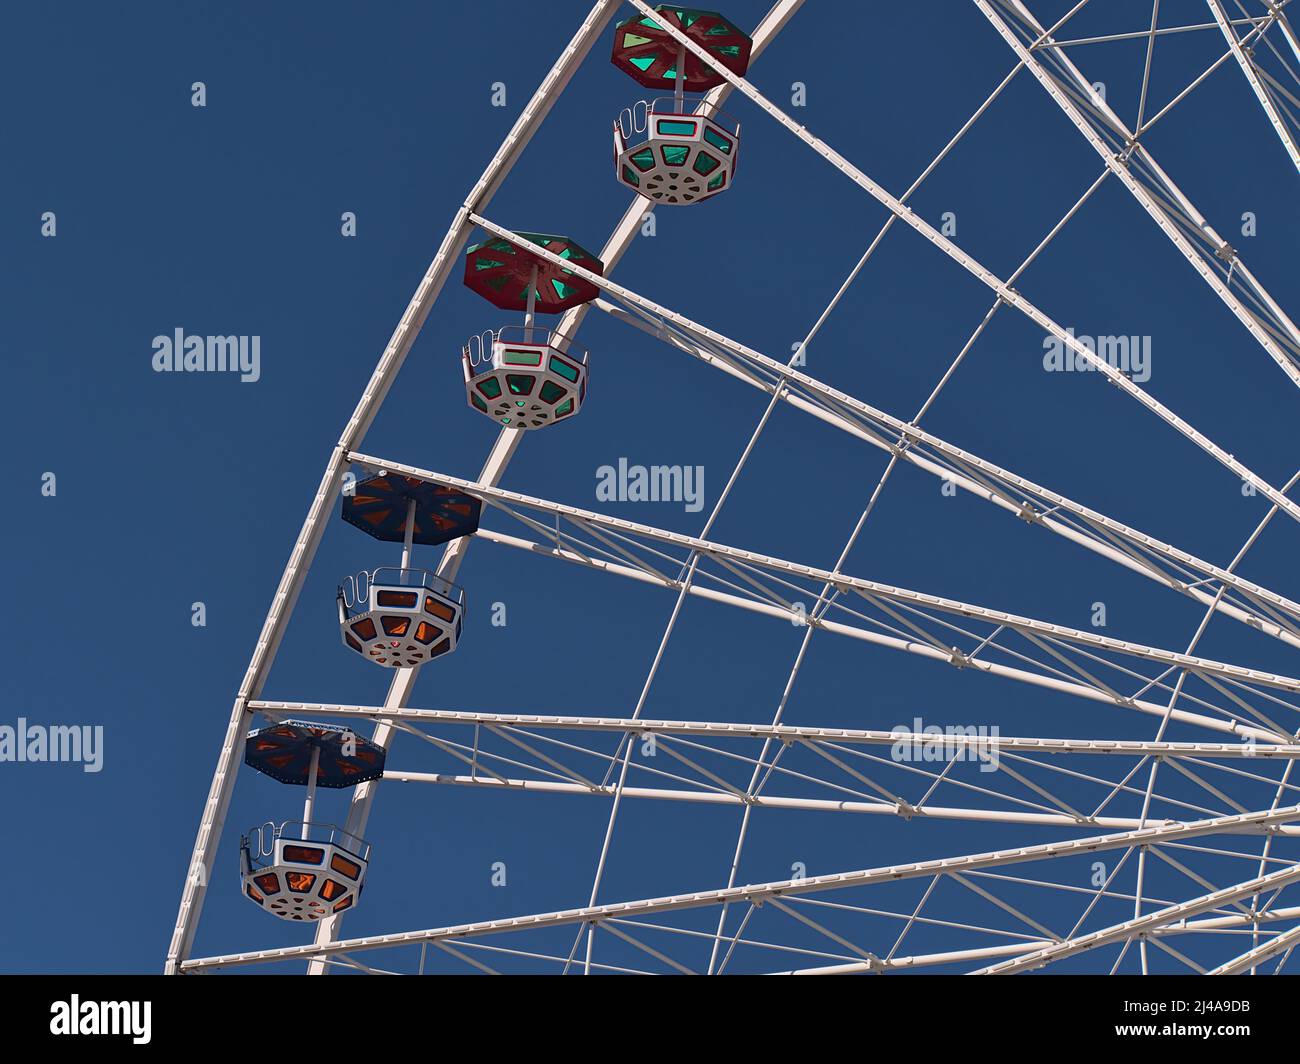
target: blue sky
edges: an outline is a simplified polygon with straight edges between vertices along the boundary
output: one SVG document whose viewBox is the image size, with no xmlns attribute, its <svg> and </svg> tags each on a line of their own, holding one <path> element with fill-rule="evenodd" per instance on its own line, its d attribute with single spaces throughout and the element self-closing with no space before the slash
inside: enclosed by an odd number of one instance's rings
<svg viewBox="0 0 1300 1064">
<path fill-rule="evenodd" d="M 12 971 L 156 971 L 161 967 L 198 818 L 235 691 L 328 454 L 457 208 L 588 6 L 493 4 L 31 5 L 8 12 L 0 62 L 10 146 L 0 203 L 11 481 L 3 539 L 9 560 L 5 722 L 103 725 L 104 766 L 0 764 L 13 866 L 4 897 L 24 918 L 0 921 L 0 968 Z M 1268 508 L 1209 458 L 1094 374 L 1044 374 L 1042 331 L 1004 308 L 925 419 L 935 434 L 1211 561 L 1225 565 Z M 784 362 L 885 220 L 886 211 L 747 101 L 732 98 L 743 141 L 734 188 L 704 206 L 659 212 L 655 235 L 639 237 L 615 273 L 619 282 Z M 1291 385 L 1112 178 L 1017 285 L 1036 304 L 1080 333 L 1151 336 L 1150 392 L 1276 485 L 1299 468 Z M 752 69 L 754 84 L 887 188 L 901 194 L 1015 62 L 974 4 L 933 5 L 806 5 Z M 617 716 L 631 712 L 674 600 L 671 593 L 478 543 L 459 574 L 472 604 L 461 649 L 418 678 L 415 705 Z M 345 927 L 354 936 L 585 904 L 609 807 L 585 797 L 518 798 L 466 788 L 383 785 L 370 831 L 376 858 L 366 896 Z M 1108 604 L 1108 634 L 1183 651 L 1202 615 L 1201 607 L 906 469 L 896 474 L 845 565 L 845 572 L 1087 629 L 1094 601 Z M 596 312 L 580 335 L 592 358 L 591 399 L 574 423 L 528 437 L 509 469 L 504 487 L 693 535 L 705 517 L 675 503 L 597 503 L 597 468 L 627 462 L 703 466 L 707 514 L 763 411 L 765 397 Z M 989 306 L 990 293 L 915 234 L 897 225 L 808 350 L 806 372 L 893 414 L 910 419 Z M 1101 172 L 1101 162 L 1038 85 L 1023 72 L 910 202 L 932 225 L 952 211 L 958 243 L 1005 277 Z M 1006 734 L 1151 737 L 1153 721 L 818 634 L 787 709 L 786 723 L 888 728 L 919 715 L 943 723 L 998 722 Z M 1151 150 L 1283 305 L 1295 310 L 1296 176 L 1235 65 L 1227 63 L 1152 132 Z M 774 414 L 711 535 L 714 540 L 830 568 L 885 465 L 883 454 L 785 406 Z M 490 206 L 487 216 L 512 229 L 567 234 L 596 251 L 629 201 L 609 166 L 610 121 L 643 92 L 609 63 L 607 30 Z M 514 321 L 462 287 L 456 271 L 365 442 L 366 452 L 467 478 L 476 476 L 495 429 L 465 405 L 458 354 L 466 336 Z M 801 638 L 798 628 L 694 600 L 684 610 L 644 712 L 645 717 L 769 721 Z M 1054 839 L 1062 830 L 772 811 L 756 818 L 740 881 L 787 878 L 796 862 L 813 874 Z M 397 556 L 333 517 L 265 690 L 266 698 L 376 704 L 389 678 L 338 645 L 332 593 L 341 576 Z M 601 900 L 631 899 L 725 884 L 738 811 L 633 801 L 621 812 Z M 304 942 L 303 931 L 259 913 L 238 895 L 236 841 L 248 824 L 297 816 L 302 794 L 245 770 L 240 774 L 195 954 Z M 152 372 L 153 337 L 175 331 L 261 337 L 261 379 Z M 1161 38 L 1152 68 L 1151 97 L 1161 107 L 1223 51 L 1218 32 Z M 1145 41 L 1080 48 L 1077 59 L 1128 121 L 1135 114 Z M 1294 651 L 1219 619 L 1199 647 L 1202 655 L 1296 675 Z M 1278 517 L 1246 560 L 1242 574 L 1294 597 L 1297 528 Z M 1144 29 L 1147 6 L 1096 0 L 1073 35 Z M 762 0 L 728 0 L 724 13 L 748 30 L 763 16 Z M 1162 3 L 1162 25 L 1204 20 L 1202 3 Z M 428 770 L 427 755 L 404 736 L 389 766 Z M 1237 239 L 1244 211 L 1257 217 L 1257 235 Z M 329 794 L 323 812 L 342 821 L 343 797 Z M 490 625 L 492 602 L 507 604 L 509 624 Z M 190 106 L 193 82 L 206 83 L 207 107 Z M 357 214 L 356 238 L 339 234 L 345 211 Z M 1033 3 L 1045 23 L 1069 5 Z M 506 887 L 489 884 L 495 861 L 509 868 Z M 205 603 L 207 627 L 191 625 L 191 603 Z M 505 83 L 507 107 L 491 106 L 492 83 Z M 806 85 L 806 107 L 790 107 L 793 83 Z M 45 211 L 57 215 L 57 237 L 40 234 Z"/>
</svg>

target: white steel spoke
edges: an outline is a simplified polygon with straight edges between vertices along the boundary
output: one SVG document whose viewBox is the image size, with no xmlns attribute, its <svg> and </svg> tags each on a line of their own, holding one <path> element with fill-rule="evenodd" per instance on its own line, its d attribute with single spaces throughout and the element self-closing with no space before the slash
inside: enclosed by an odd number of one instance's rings
<svg viewBox="0 0 1300 1064">
<path fill-rule="evenodd" d="M 1253 968 L 1261 962 L 1283 952 L 1289 952 L 1300 944 L 1300 924 L 1279 935 L 1254 947 L 1249 951 L 1207 972 L 1212 975 L 1228 975 L 1239 974 Z"/>
<path fill-rule="evenodd" d="M 1293 865 L 1230 887 L 1221 889 L 1188 901 L 1168 906 L 1146 915 L 1085 935 L 1050 945 L 1016 958 L 980 970 L 977 974 L 1009 974 L 1039 967 L 1075 954 L 1141 935 L 1153 929 L 1217 908 L 1226 902 L 1257 895 L 1268 890 L 1300 879 L 1300 865 Z"/>
<path fill-rule="evenodd" d="M 1104 852 L 1130 846 L 1149 845 L 1251 829 L 1264 829 L 1300 818 L 1300 807 L 1291 806 L 1272 811 L 1201 820 L 1052 843 L 770 883 L 698 892 L 438 928 L 365 937 L 334 942 L 223 955 L 187 961 L 183 966 L 186 971 L 211 970 L 237 965 L 265 963 L 360 952 L 437 941 L 467 939 L 510 932 L 599 923 L 611 918 L 643 917 L 680 910 L 777 897 L 801 896 L 945 874 L 962 873 L 1041 860 L 1052 860 Z M 1200 898 L 1181 904 L 1184 917 L 1215 909 L 1221 903 L 1300 877 L 1300 867 L 1292 867 L 1222 891 L 1223 898 Z M 1182 917 L 1161 913 L 1147 917 L 1141 928 L 1163 926 Z M 1078 950 L 1089 947 L 1078 938 L 1061 943 L 1057 948 Z"/>
<path fill-rule="evenodd" d="M 652 720 L 644 718 L 563 716 L 472 711 L 257 700 L 249 704 L 252 711 L 287 719 L 314 716 L 399 720 L 428 724 L 490 725 L 499 728 L 540 729 L 581 732 L 606 732 L 636 735 L 666 734 L 722 738 L 770 739 L 777 742 L 828 741 L 845 744 L 886 745 L 918 736 L 913 732 L 725 722 Z M 1085 754 L 1119 756 L 1148 756 L 1283 760 L 1300 759 L 1300 744 L 1259 746 L 1253 750 L 1239 743 L 1183 742 L 1156 742 L 1137 740 L 1022 737 L 999 735 L 997 743 L 1001 750 L 1020 750 L 1043 754 Z M 962 747 L 974 747 L 984 741 L 975 736 L 953 735 L 950 741 Z"/>
<path fill-rule="evenodd" d="M 1221 0 L 1205 0 L 1232 51 L 1239 66 L 1294 166 L 1300 171 L 1300 150 L 1292 130 L 1287 124 L 1272 96 L 1262 81 L 1251 57 L 1243 46 L 1224 9 Z"/>
<path fill-rule="evenodd" d="M 1096 354 L 1009 285 L 899 201 L 823 141 L 814 136 L 759 93 L 747 80 L 734 74 L 709 53 L 670 24 L 665 26 L 665 32 L 793 133 L 896 215 L 992 290 L 1005 302 L 1016 308 L 1074 352 L 1077 356 L 1232 472 L 1282 507 L 1291 516 L 1300 522 L 1300 507 L 1284 497 L 1276 488 L 1259 478 L 1253 471 L 1138 386 L 1123 373 Z M 1294 383 L 1300 384 L 1300 368 L 1278 355 L 1280 365 L 1287 369 Z M 630 0 L 646 17 L 653 17 L 653 10 L 642 0 Z M 1016 40 L 1020 59 L 1035 68 L 1035 58 L 1028 55 Z M 593 281 L 590 272 L 575 268 L 574 272 Z M 478 215 L 476 221 L 493 232 L 493 228 Z M 1292 329 L 1298 344 L 1300 331 Z M 987 8 L 986 0 L 975 1 Z"/>
<path fill-rule="evenodd" d="M 1142 30 L 1067 40 L 1053 40 L 1034 44 L 1032 48 L 1049 47 L 1062 48 L 1101 43 L 1108 43 L 1153 37 L 1159 37 L 1198 31 L 1215 29 L 1219 26 L 1215 21 L 1171 27 L 1164 27 L 1154 30 Z M 1230 21 L 1233 26 L 1255 26 L 1267 21 L 1267 15 L 1253 18 L 1239 18 Z"/>
<path fill-rule="evenodd" d="M 575 264 L 568 268 L 622 300 L 725 348 L 729 352 L 784 379 L 787 386 L 796 385 L 841 412 L 823 418 L 916 466 L 981 497 L 1022 519 L 1045 527 L 1125 567 L 1166 584 L 1207 604 L 1216 601 L 1203 582 L 1208 578 L 1230 584 L 1246 604 L 1257 599 L 1261 605 L 1254 610 L 1220 599 L 1216 608 L 1293 645 L 1300 646 L 1295 626 L 1300 619 L 1300 607 L 1279 595 L 1248 584 L 1199 559 L 1078 504 L 834 389 L 663 307 Z M 1300 516 L 1300 507 L 1276 489 L 1259 489 L 1291 516 Z M 489 232 L 507 239 L 521 240 L 517 235 L 477 216 L 476 221 Z M 813 413 L 817 402 L 800 403 L 791 391 L 789 402 Z M 1276 613 L 1261 617 L 1265 606 L 1289 614 L 1280 625 Z M 1117 549 L 1108 534 L 1124 539 L 1123 550 Z M 779 386 L 762 388 L 782 397 L 787 393 Z M 1188 580 L 1186 572 L 1178 574 L 1177 565 L 1200 575 Z M 539 248 L 539 257 L 558 258 Z"/>
<path fill-rule="evenodd" d="M 986 17 L 1085 138 L 1198 273 L 1295 384 L 1300 385 L 1300 330 L 1254 277 L 1233 247 L 1221 237 L 1161 168 L 1140 138 L 1145 129 L 1130 131 L 1057 44 L 1041 41 L 1044 31 L 1023 4 L 1016 0 L 1002 4 L 1014 12 L 1035 45 L 1032 53 L 988 0 L 973 0 Z M 1264 316 L 1263 320 L 1246 307 L 1229 285 L 1233 278 Z M 1042 59 L 1050 57 L 1067 81 L 1063 83 L 1048 70 Z M 1261 34 L 1277 17 L 1272 15 L 1251 30 L 1251 39 Z M 1154 186 L 1154 192 L 1133 170 L 1140 166 Z M 1227 280 L 1221 275 L 1214 259 L 1231 268 Z M 1208 259 L 1191 241 L 1199 239 L 1210 250 Z M 1147 123 L 1147 129 L 1163 116 L 1163 111 Z"/>
<path fill-rule="evenodd" d="M 1251 694 L 1257 686 L 1300 695 L 1300 679 L 1156 648 L 855 577 L 839 575 L 829 571 L 520 494 L 355 452 L 351 457 L 360 465 L 402 473 L 427 481 L 459 488 L 491 505 L 499 501 L 517 507 L 530 508 L 579 525 L 589 524 L 683 549 L 704 558 L 725 560 L 793 579 L 833 585 L 839 591 L 883 599 L 895 606 L 941 617 L 959 617 L 1001 626 L 1025 636 L 1049 640 L 1057 647 L 1072 646 L 1080 653 L 1116 654 L 1165 666 L 1185 669 L 1212 685 L 1216 678 L 1234 682 Z M 812 620 L 831 631 L 850 632 L 857 637 L 981 672 L 1016 676 L 1022 671 L 969 657 L 955 649 L 946 653 L 931 645 L 823 620 Z M 1283 741 L 1283 734 L 1242 725 L 1238 720 L 1215 722 L 1205 716 L 1173 710 L 1170 717 L 1265 741 Z M 1050 685 L 1062 690 L 1090 690 L 1105 701 L 1163 715 L 1170 710 L 1084 682 L 1053 679 Z M 590 566 L 563 546 L 554 548 L 481 529 L 478 537 Z M 689 592 L 789 620 L 792 613 L 786 608 L 745 600 L 693 584 Z M 658 582 L 639 570 L 602 562 L 591 567 L 645 582 Z M 662 586 L 679 587 L 676 580 Z"/>
</svg>

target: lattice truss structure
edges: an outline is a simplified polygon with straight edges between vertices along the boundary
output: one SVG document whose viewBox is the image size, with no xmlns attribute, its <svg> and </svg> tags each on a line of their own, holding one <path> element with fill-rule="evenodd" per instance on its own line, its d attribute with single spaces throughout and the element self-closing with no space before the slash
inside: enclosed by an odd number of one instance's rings
<svg viewBox="0 0 1300 1064">
<path fill-rule="evenodd" d="M 591 307 L 770 397 L 731 481 L 781 402 L 881 452 L 884 470 L 841 557 L 841 565 L 899 464 L 949 482 L 1001 512 L 1200 604 L 1204 619 L 1183 648 L 1153 647 L 816 567 L 709 539 L 714 513 L 696 538 L 499 488 L 524 431 L 503 427 L 476 481 L 363 452 L 364 436 L 472 231 L 519 243 L 522 238 L 486 215 L 490 199 L 579 65 L 622 6 L 598 0 L 457 214 L 330 459 L 239 691 L 202 821 L 168 959 L 169 971 L 193 972 L 298 960 L 314 972 L 766 972 L 1027 971 L 1147 972 L 1157 956 L 1191 972 L 1279 972 L 1300 942 L 1300 848 L 1300 789 L 1291 772 L 1299 753 L 1300 679 L 1199 656 L 1198 647 L 1209 623 L 1248 625 L 1259 638 L 1300 647 L 1300 603 L 1235 571 L 1272 518 L 1300 520 L 1289 484 L 1271 484 L 1093 352 L 1014 287 L 1018 279 L 1104 182 L 1120 183 L 1285 376 L 1300 386 L 1300 329 L 1152 155 L 1145 136 L 1222 65 L 1237 65 L 1286 153 L 1299 170 L 1300 42 L 1286 15 L 1290 0 L 1207 0 L 1204 21 L 1172 26 L 1151 2 L 1149 27 L 1071 40 L 1069 23 L 1089 0 L 1047 26 L 1020 0 L 971 0 L 1009 49 L 1014 66 L 905 193 L 890 193 L 676 27 L 667 30 L 678 45 L 722 75 L 700 109 L 739 93 L 888 210 L 889 218 L 806 338 L 811 341 L 892 226 L 907 226 L 989 288 L 989 307 L 924 406 L 911 419 L 890 414 L 621 285 L 609 277 L 653 203 L 636 195 L 600 253 L 604 275 L 537 249 L 535 253 L 599 288 L 598 300 L 565 312 L 554 335 L 572 340 Z M 536 566 L 578 566 L 662 589 L 677 602 L 636 706 L 604 716 L 543 716 L 410 707 L 416 668 L 397 668 L 382 706 L 266 702 L 261 688 L 347 470 L 398 473 L 481 500 L 483 526 L 446 546 L 437 576 L 452 581 L 471 542 L 528 552 Z M 363 938 L 345 937 L 340 914 L 318 922 L 312 944 L 203 958 L 189 956 L 246 734 L 256 721 L 348 721 L 386 749 L 401 731 L 412 768 L 386 768 L 384 780 L 513 792 L 571 793 L 609 806 L 608 828 L 588 903 L 579 908 Z M 1269 501 L 1271 508 L 1234 557 L 1217 563 L 1162 541 L 926 431 L 923 417 L 958 365 L 996 315 L 1024 315 Z M 972 757 L 898 759 L 895 744 L 928 741 L 910 733 L 785 725 L 782 715 L 812 638 L 853 638 L 975 677 L 992 676 L 1146 718 L 1149 740 L 1001 735 L 995 772 L 983 771 L 991 752 L 978 734 L 949 739 Z M 909 208 L 907 201 L 1015 79 L 1033 78 L 1098 157 L 1099 176 L 1013 274 L 999 276 Z M 642 708 L 683 603 L 693 596 L 803 626 L 802 643 L 773 716 L 757 708 L 753 724 L 647 718 Z M 1059 841 L 753 885 L 736 881 L 752 819 L 768 808 L 831 811 L 856 831 L 867 816 L 1056 828 Z M 609 903 L 600 882 L 622 803 L 643 800 L 737 806 L 741 815 L 728 878 L 696 893 Z M 1108 105 L 1085 71 L 1089 45 L 1144 37 L 1147 55 L 1137 120 L 1130 124 Z M 1223 36 L 1222 57 L 1165 104 L 1147 98 L 1152 54 L 1163 37 L 1184 32 Z M 801 5 L 780 0 L 753 32 L 754 62 Z M 354 789 L 346 832 L 361 836 L 380 790 L 376 779 Z"/>
</svg>

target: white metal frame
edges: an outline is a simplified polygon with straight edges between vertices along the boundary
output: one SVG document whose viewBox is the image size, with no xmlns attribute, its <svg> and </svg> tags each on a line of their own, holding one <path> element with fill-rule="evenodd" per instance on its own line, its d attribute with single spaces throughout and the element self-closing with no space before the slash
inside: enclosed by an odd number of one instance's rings
<svg viewBox="0 0 1300 1064">
<path fill-rule="evenodd" d="M 671 26 L 667 32 L 725 79 L 700 108 L 738 91 L 885 207 L 889 218 L 804 339 L 811 341 L 896 221 L 902 221 L 993 291 L 992 305 L 915 417 L 895 418 L 608 279 L 653 203 L 635 196 L 601 253 L 606 277 L 563 263 L 602 289 L 597 309 L 771 397 L 701 535 L 687 536 L 499 488 L 522 433 L 503 428 L 476 481 L 366 455 L 360 445 L 472 228 L 515 239 L 484 215 L 489 200 L 619 5 L 598 0 L 458 212 L 327 464 L 236 698 L 199 829 L 166 966 L 171 973 L 300 960 L 316 975 L 337 967 L 376 973 L 354 954 L 419 945 L 419 972 L 430 946 L 480 972 L 507 958 L 563 971 L 726 971 L 738 951 L 763 953 L 767 970 L 797 975 L 955 966 L 987 973 L 1022 971 L 1118 944 L 1117 971 L 1134 943 L 1145 973 L 1151 945 L 1194 971 L 1250 972 L 1300 946 L 1300 907 L 1274 904 L 1300 867 L 1273 849 L 1300 834 L 1300 787 L 1289 780 L 1300 751 L 1300 679 L 1207 658 L 1195 652 L 1210 619 L 1222 613 L 1290 646 L 1300 646 L 1300 604 L 1235 572 L 1278 511 L 1300 522 L 1300 504 L 1268 482 L 1092 352 L 1015 289 L 1015 282 L 1109 176 L 1118 178 L 1208 285 L 1295 384 L 1300 385 L 1300 330 L 1156 162 L 1141 138 L 1222 64 L 1235 58 L 1290 157 L 1300 163 L 1276 90 L 1249 51 L 1275 30 L 1300 62 L 1300 47 L 1278 0 L 1263 0 L 1264 12 L 1233 18 L 1220 0 L 1207 0 L 1213 23 L 1160 28 L 1156 1 L 1148 31 L 1069 41 L 1056 36 L 1088 0 L 1045 28 L 1019 0 L 972 0 L 1017 58 L 1017 64 L 902 196 L 896 197 Z M 321 705 L 263 700 L 262 687 L 349 463 L 402 472 L 469 492 L 530 536 L 481 527 L 476 538 L 675 591 L 677 599 L 636 706 L 624 716 L 551 716 L 408 707 L 417 669 L 398 669 L 382 706 Z M 189 956 L 245 736 L 255 714 L 274 720 L 317 715 L 373 721 L 375 743 L 387 748 L 398 730 L 417 738 L 431 768 L 389 768 L 385 780 L 597 797 L 611 804 L 588 906 L 562 912 L 355 939 L 341 939 L 339 916 L 319 922 L 315 944 L 194 959 Z M 920 421 L 995 313 L 1012 306 L 1274 505 L 1229 565 L 1215 565 L 1025 479 L 918 427 Z M 1206 614 L 1185 651 L 1152 647 L 848 575 L 841 566 L 890 477 L 903 463 L 944 479 L 1007 512 L 1199 602 Z M 944 737 L 960 754 L 932 766 L 891 762 L 881 747 L 930 742 L 927 732 L 785 726 L 781 718 L 810 641 L 818 631 L 842 635 L 961 669 L 1083 698 L 1099 722 L 1118 709 L 1160 719 L 1154 740 L 998 735 L 991 746 L 1002 762 L 996 781 L 978 774 L 990 740 L 969 734 Z M 1011 276 L 1001 278 L 911 210 L 906 201 L 1021 71 L 1029 71 L 1098 153 L 1104 169 Z M 889 454 L 888 463 L 833 570 L 716 543 L 708 533 L 777 403 L 785 402 Z M 752 811 L 764 807 L 821 813 L 885 814 L 916 823 L 943 819 L 1114 831 L 1041 845 L 761 885 L 735 883 Z M 691 595 L 802 625 L 805 634 L 770 724 L 648 720 L 641 713 L 683 603 Z M 624 798 L 737 806 L 742 818 L 726 887 L 619 904 L 597 903 L 620 805 Z M 1132 131 L 1106 106 L 1066 50 L 1124 36 L 1148 39 L 1141 101 Z M 1160 111 L 1146 119 L 1147 80 L 1157 37 L 1218 28 L 1229 48 L 1222 58 Z M 1055 931 L 998 892 L 1010 884 L 1087 903 L 1073 928 Z M 1123 851 L 1103 885 L 1090 890 L 1036 870 L 1110 851 Z M 960 928 L 985 944 L 941 952 L 901 953 L 908 931 L 921 926 Z M 937 915 L 933 898 L 950 888 L 993 905 L 1007 925 Z M 1181 935 L 1212 935 L 1244 944 L 1208 970 L 1170 943 Z M 868 951 L 840 923 L 865 916 L 894 922 L 900 929 L 889 950 Z M 756 58 L 799 8 L 800 0 L 779 0 L 753 34 Z M 345 831 L 363 835 L 378 787 L 378 780 L 355 788 Z M 597 930 L 640 952 L 645 969 L 596 959 Z M 1206 856 L 1253 866 L 1230 886 L 1215 885 L 1196 865 Z M 924 886 L 919 898 L 867 906 L 856 899 L 908 881 Z M 674 913 L 705 906 L 719 912 L 714 932 L 673 924 Z M 448 544 L 437 573 L 453 580 L 470 539 Z M 1248 808 L 1233 793 L 1244 785 L 1272 791 L 1268 807 Z M 1131 906 L 1131 917 L 1085 931 L 1103 906 Z M 660 766 L 633 759 L 634 742 L 650 740 L 667 756 Z M 561 927 L 576 933 L 566 946 L 535 945 L 530 936 Z M 1195 741 L 1168 741 L 1164 731 L 1172 721 L 1207 732 Z M 708 945 L 707 965 L 684 964 L 677 943 Z M 1178 897 L 1164 898 L 1152 888 L 1157 871 L 1181 880 Z M 555 334 L 572 340 L 587 306 L 564 314 Z M 1118 888 L 1119 873 L 1136 854 L 1133 892 Z M 765 793 L 772 780 L 793 785 L 803 793 Z M 756 936 L 774 920 L 786 942 Z M 1104 762 L 1125 770 L 1117 778 L 1094 768 Z"/>
</svg>

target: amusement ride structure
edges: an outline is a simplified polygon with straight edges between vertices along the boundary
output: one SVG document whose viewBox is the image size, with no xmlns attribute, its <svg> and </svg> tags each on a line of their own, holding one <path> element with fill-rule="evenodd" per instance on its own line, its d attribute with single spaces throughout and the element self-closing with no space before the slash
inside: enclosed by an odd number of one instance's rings
<svg viewBox="0 0 1300 1064">
<path fill-rule="evenodd" d="M 998 276 L 891 193 L 782 110 L 748 80 L 749 69 L 802 5 L 779 0 L 749 35 L 720 13 L 661 4 L 597 0 L 461 207 L 331 456 L 283 575 L 234 706 L 196 839 L 166 966 L 178 974 L 287 962 L 309 970 L 425 971 L 431 951 L 454 971 L 879 972 L 910 969 L 1015 972 L 1073 963 L 1067 971 L 1145 971 L 1156 952 L 1198 972 L 1276 971 L 1300 942 L 1300 902 L 1281 893 L 1300 878 L 1300 790 L 1289 778 L 1299 752 L 1300 679 L 1198 656 L 1199 631 L 1185 650 L 1148 646 L 745 550 L 644 525 L 501 489 L 502 474 L 527 433 L 575 421 L 587 402 L 591 361 L 574 339 L 588 309 L 596 308 L 771 396 L 888 454 L 888 465 L 867 511 L 895 467 L 910 466 L 1197 604 L 1206 616 L 1247 625 L 1258 637 L 1300 648 L 1300 603 L 1237 574 L 1238 564 L 1274 515 L 1300 521 L 1300 503 L 1221 447 L 1091 350 L 1013 286 L 1040 248 L 1010 277 Z M 828 162 L 908 227 L 991 290 L 993 312 L 1024 315 L 1272 505 L 1236 558 L 1219 566 L 1062 495 L 845 393 L 610 280 L 649 209 L 700 205 L 730 190 L 737 178 L 742 129 L 720 106 L 734 92 Z M 1000 773 L 978 777 L 954 761 L 886 779 L 889 746 L 923 735 L 768 723 L 650 720 L 637 707 L 626 717 L 546 716 L 411 707 L 415 676 L 466 641 L 467 594 L 453 581 L 472 541 L 513 547 L 652 585 L 788 621 L 796 598 L 816 602 L 802 624 L 804 642 L 823 631 L 1150 719 L 1153 739 L 999 736 Z M 398 779 L 609 797 L 614 813 L 625 797 L 735 805 L 743 818 L 734 856 L 700 892 L 611 902 L 591 901 L 572 909 L 358 938 L 343 935 L 343 913 L 376 900 L 362 895 L 374 855 L 364 835 L 380 781 Z M 1300 329 L 1148 151 L 1143 134 L 1180 100 L 1128 127 L 1075 62 L 1067 30 L 1084 1 L 1047 26 L 1020 0 L 973 0 L 1025 75 L 1034 79 L 1183 258 L 1293 384 L 1300 387 Z M 655 95 L 625 108 L 613 124 L 613 177 L 633 193 L 628 210 L 597 255 L 568 235 L 510 231 L 485 216 L 489 201 L 589 51 L 612 40 L 612 64 Z M 479 478 L 473 482 L 363 453 L 361 443 L 441 290 L 459 267 L 466 287 L 523 323 L 495 325 L 463 345 L 465 401 L 499 428 Z M 1057 841 L 751 885 L 735 879 L 751 816 L 761 807 L 1059 828 Z M 352 706 L 265 701 L 261 689 L 294 608 L 308 570 L 336 505 L 343 521 L 402 550 L 400 562 L 347 576 L 335 599 L 342 648 L 388 671 L 390 686 L 382 705 Z M 218 850 L 241 758 L 255 772 L 307 790 L 301 820 L 270 820 L 239 839 L 239 888 L 264 914 L 314 925 L 314 940 L 297 946 L 192 957 L 204 895 L 235 883 Z M 1144 29 L 1148 69 L 1157 38 L 1181 31 L 1222 34 L 1222 65 L 1238 65 L 1284 152 L 1300 171 L 1300 43 L 1281 2 L 1208 0 L 1205 24 Z M 394 772 L 386 763 L 396 730 L 416 731 L 460 765 L 459 773 Z M 1034 906 L 1034 891 L 1073 892 L 1078 915 L 1073 927 L 1047 927 Z M 314 820 L 318 787 L 349 790 L 349 813 L 343 826 Z M 949 889 L 988 901 L 1004 923 L 974 923 L 943 903 Z M 676 760 L 674 774 L 646 770 L 632 754 L 649 737 Z M 1233 883 L 1210 879 L 1195 862 L 1211 853 L 1243 870 Z M 910 951 L 908 934 L 951 928 L 951 948 Z M 1054 869 L 1092 863 L 1106 857 L 1104 881 L 1053 878 Z M 480 526 L 486 511 L 520 520 L 536 542 Z M 605 963 L 597 943 L 607 937 L 643 964 Z M 1006 87 L 1003 81 L 921 177 L 927 176 Z M 443 548 L 432 569 L 414 566 L 414 546 Z M 1154 893 L 1156 869 L 1183 877 Z M 872 933 L 852 931 L 852 918 L 871 916 Z M 954 743 L 974 752 L 984 739 L 959 735 Z M 444 738 L 470 728 L 473 746 Z M 799 794 L 776 792 L 797 777 Z"/>
</svg>

